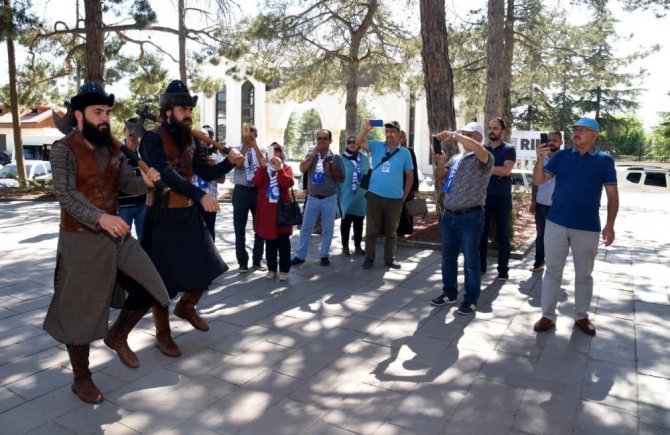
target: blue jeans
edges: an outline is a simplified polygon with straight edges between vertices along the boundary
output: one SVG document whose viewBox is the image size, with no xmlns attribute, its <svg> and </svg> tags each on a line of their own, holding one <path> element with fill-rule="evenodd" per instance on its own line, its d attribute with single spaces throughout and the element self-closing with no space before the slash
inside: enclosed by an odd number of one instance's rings
<svg viewBox="0 0 670 435">
<path fill-rule="evenodd" d="M 482 233 L 484 218 L 484 210 L 476 210 L 458 215 L 445 211 L 441 221 L 442 263 L 443 295 L 451 299 L 455 299 L 458 293 L 457 280 L 458 273 L 457 266 L 459 252 L 462 251 L 464 256 L 464 284 L 465 290 L 464 301 L 476 305 L 480 294 L 481 278 L 479 255 L 479 244 Z"/>
<path fill-rule="evenodd" d="M 135 223 L 135 229 L 137 236 L 137 240 L 141 240 L 143 232 L 143 225 L 145 217 L 146 205 L 147 204 L 143 203 L 138 205 L 130 207 L 123 207 L 119 208 L 119 215 L 129 226 L 132 231 L 133 220 Z"/>
<path fill-rule="evenodd" d="M 491 219 L 495 219 L 497 231 L 498 257 L 498 265 L 497 269 L 499 273 L 507 273 L 511 249 L 511 223 L 512 201 L 511 196 L 507 197 L 503 197 L 487 196 L 486 201 L 485 210 L 484 225 L 479 247 L 481 270 L 485 270 L 487 265 L 486 259 L 487 255 L 488 234 L 490 229 L 490 225 Z"/>
<path fill-rule="evenodd" d="M 546 219 L 548 213 L 550 209 L 550 206 L 541 204 L 536 202 L 535 205 L 535 210 L 536 240 L 535 263 L 545 263 L 545 256 L 544 235 L 545 231 Z"/>
<path fill-rule="evenodd" d="M 305 206 L 303 220 L 298 245 L 296 250 L 295 257 L 304 261 L 307 255 L 311 236 L 317 217 L 321 214 L 322 237 L 320 251 L 320 257 L 328 257 L 330 247 L 334 233 L 334 226 L 337 204 L 337 195 L 335 194 L 321 200 L 311 195 L 310 194 Z"/>
</svg>

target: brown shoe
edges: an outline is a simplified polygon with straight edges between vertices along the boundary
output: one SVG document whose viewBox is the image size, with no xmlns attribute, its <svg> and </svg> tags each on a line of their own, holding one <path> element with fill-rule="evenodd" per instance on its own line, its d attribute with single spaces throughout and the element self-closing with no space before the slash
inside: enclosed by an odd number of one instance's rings
<svg viewBox="0 0 670 435">
<path fill-rule="evenodd" d="M 102 394 L 91 378 L 91 373 L 89 369 L 89 362 L 88 358 L 90 349 L 89 345 L 76 346 L 68 345 L 67 348 L 71 363 L 74 375 L 74 382 L 70 389 L 84 402 L 96 404 L 102 402 L 104 398 Z"/>
<path fill-rule="evenodd" d="M 549 318 L 543 317 L 541 319 L 534 324 L 534 328 L 533 328 L 535 332 L 544 332 L 550 329 L 551 328 L 555 328 L 555 322 Z"/>
<path fill-rule="evenodd" d="M 171 336 L 171 331 L 169 323 L 169 316 L 168 307 L 162 307 L 157 305 L 153 305 L 152 308 L 156 331 L 156 339 L 155 341 L 156 345 L 161 352 L 167 356 L 172 357 L 178 357 L 181 355 L 181 351 Z"/>
<path fill-rule="evenodd" d="M 596 329 L 592 322 L 587 318 L 585 318 L 581 319 L 575 320 L 575 325 L 579 327 L 584 333 L 591 336 L 595 336 L 596 334 Z"/>
<path fill-rule="evenodd" d="M 193 293 L 184 293 L 174 309 L 174 313 L 176 316 L 186 320 L 195 328 L 202 331 L 206 331 L 209 330 L 209 326 L 203 318 L 199 316 L 196 310 L 196 305 L 202 296 L 204 292 L 195 292 Z"/>
<path fill-rule="evenodd" d="M 126 365 L 132 368 L 140 367 L 140 363 L 132 349 L 128 346 L 127 339 L 130 332 L 143 316 L 148 312 L 148 308 L 146 309 L 131 311 L 124 309 L 121 311 L 115 323 L 109 330 L 104 342 L 107 346 L 116 351 L 121 361 Z"/>
</svg>

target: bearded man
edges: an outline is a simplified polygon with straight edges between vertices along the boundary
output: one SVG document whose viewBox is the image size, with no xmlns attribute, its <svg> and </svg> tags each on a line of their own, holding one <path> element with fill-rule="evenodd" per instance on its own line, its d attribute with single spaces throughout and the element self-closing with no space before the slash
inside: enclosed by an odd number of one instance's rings
<svg viewBox="0 0 670 435">
<path fill-rule="evenodd" d="M 118 214 L 117 190 L 135 194 L 145 194 L 160 178 L 157 171 L 152 169 L 141 178 L 134 175 L 124 156 L 114 144 L 109 128 L 110 110 L 114 102 L 114 95 L 107 95 L 99 83 L 90 81 L 85 83 L 70 101 L 76 125 L 72 131 L 53 145 L 51 152 L 54 191 L 61 208 L 61 214 L 53 297 L 44 324 L 44 329 L 59 342 L 66 344 L 74 374 L 73 392 L 84 402 L 99 403 L 104 398 L 92 380 L 88 360 L 91 341 L 105 337 L 105 344 L 117 352 L 122 362 L 131 367 L 139 367 L 139 361 L 127 343 L 127 335 L 153 304 L 165 305 L 169 303 L 168 293 L 151 261 L 139 244 L 130 234 L 130 227 Z M 114 325 L 108 330 L 108 317 L 110 304 L 124 293 L 114 291 L 123 287 L 129 294 Z"/>
<path fill-rule="evenodd" d="M 174 309 L 175 315 L 188 321 L 194 328 L 204 331 L 209 329 L 207 322 L 197 313 L 195 308 L 211 282 L 229 269 L 217 251 L 197 204 L 206 212 L 217 212 L 220 208 L 216 197 L 207 194 L 192 183 L 195 174 L 205 181 L 212 181 L 222 177 L 234 167 L 234 162 L 241 157 L 235 149 L 228 152 L 228 159 L 214 165 L 209 164 L 205 149 L 192 137 L 192 113 L 197 101 L 197 96 L 192 96 L 186 86 L 179 80 L 173 80 L 159 97 L 160 115 L 163 120 L 162 124 L 144 135 L 140 147 L 140 152 L 147 164 L 157 169 L 169 191 L 150 194 L 142 246 L 146 249 L 163 279 L 171 299 L 179 293 L 184 293 Z M 174 357 L 181 355 L 181 351 L 171 336 L 168 308 L 153 305 L 153 312 L 156 329 L 156 345 L 164 354 Z"/>
</svg>

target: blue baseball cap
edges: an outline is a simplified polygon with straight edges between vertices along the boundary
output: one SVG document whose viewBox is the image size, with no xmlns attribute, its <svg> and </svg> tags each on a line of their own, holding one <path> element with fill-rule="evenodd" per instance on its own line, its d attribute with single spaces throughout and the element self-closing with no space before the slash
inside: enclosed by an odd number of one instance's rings
<svg viewBox="0 0 670 435">
<path fill-rule="evenodd" d="M 574 129 L 575 127 L 582 126 L 587 127 L 597 132 L 600 132 L 600 127 L 598 122 L 594 119 L 586 117 L 582 117 L 574 124 L 569 126 L 570 129 Z"/>
</svg>

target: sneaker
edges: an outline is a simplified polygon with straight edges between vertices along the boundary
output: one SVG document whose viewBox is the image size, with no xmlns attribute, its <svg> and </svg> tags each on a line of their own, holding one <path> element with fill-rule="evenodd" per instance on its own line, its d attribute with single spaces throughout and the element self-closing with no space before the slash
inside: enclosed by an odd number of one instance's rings
<svg viewBox="0 0 670 435">
<path fill-rule="evenodd" d="M 532 266 L 529 270 L 533 272 L 543 270 L 545 266 L 544 262 L 534 262 L 534 263 Z"/>
<path fill-rule="evenodd" d="M 293 266 L 299 266 L 304 264 L 305 262 L 306 261 L 298 258 L 299 257 L 295 257 L 291 260 L 290 264 Z"/>
<path fill-rule="evenodd" d="M 384 263 L 390 268 L 395 269 L 401 269 L 401 264 L 394 259 L 390 262 L 389 262 Z"/>
<path fill-rule="evenodd" d="M 349 247 L 343 247 L 342 250 L 342 254 L 346 256 L 350 256 L 351 254 L 350 249 L 349 251 Z"/>
<path fill-rule="evenodd" d="M 465 315 L 473 314 L 476 310 L 476 306 L 475 305 L 468 302 L 463 302 L 459 307 L 457 311 L 458 314 Z"/>
<path fill-rule="evenodd" d="M 330 264 L 329 258 L 327 257 L 321 257 L 320 264 L 322 266 L 329 266 Z"/>
<path fill-rule="evenodd" d="M 276 272 L 274 271 L 268 271 L 266 274 L 265 278 L 269 280 L 271 280 L 275 279 L 276 275 Z"/>
<path fill-rule="evenodd" d="M 240 265 L 238 269 L 238 273 L 247 273 L 249 270 L 247 265 Z"/>
<path fill-rule="evenodd" d="M 266 266 L 259 262 L 260 263 L 255 263 L 253 264 L 253 268 L 255 271 L 259 271 L 263 272 L 268 270 Z"/>
<path fill-rule="evenodd" d="M 289 273 L 287 272 L 280 272 L 279 277 L 279 281 L 284 281 L 288 280 L 288 277 Z"/>
<path fill-rule="evenodd" d="M 499 272 L 497 277 L 496 280 L 501 281 L 506 281 L 509 279 L 508 272 Z"/>
<path fill-rule="evenodd" d="M 366 252 L 359 246 L 358 245 L 355 249 L 355 254 L 361 256 L 367 255 L 366 254 Z"/>
<path fill-rule="evenodd" d="M 431 300 L 430 303 L 431 305 L 435 306 L 452 305 L 457 303 L 457 302 L 456 298 L 451 299 L 446 296 L 442 295 L 438 297 Z"/>
<path fill-rule="evenodd" d="M 368 258 L 366 258 L 363 264 L 362 268 L 365 269 L 371 269 L 374 261 Z"/>
</svg>

